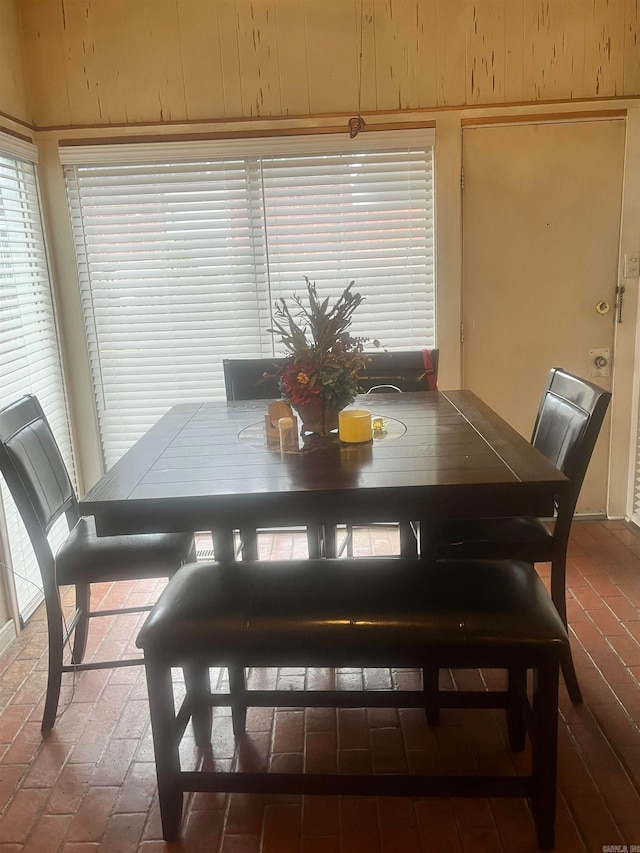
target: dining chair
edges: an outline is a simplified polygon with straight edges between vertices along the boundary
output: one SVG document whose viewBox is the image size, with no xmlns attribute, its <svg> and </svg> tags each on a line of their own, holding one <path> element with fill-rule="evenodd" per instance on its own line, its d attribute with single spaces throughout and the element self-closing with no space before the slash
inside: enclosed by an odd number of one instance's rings
<svg viewBox="0 0 640 853">
<path fill-rule="evenodd" d="M 407 351 L 366 352 L 369 360 L 358 380 L 363 393 L 399 391 L 403 392 L 432 391 L 437 389 L 437 383 L 439 360 L 439 349 L 427 349 Z"/>
<path fill-rule="evenodd" d="M 598 435 L 611 397 L 611 393 L 559 368 L 552 368 L 540 403 L 530 442 L 569 478 L 569 490 L 557 496 L 554 520 L 531 517 L 453 521 L 436 524 L 434 532 L 437 559 L 516 559 L 532 563 L 551 562 L 551 596 L 560 616 L 567 628 L 566 597 L 566 566 L 568 541 L 577 501 Z M 573 703 L 581 703 L 582 697 L 569 646 L 561 666 L 569 694 Z"/>
<path fill-rule="evenodd" d="M 39 566 L 46 608 L 48 637 L 48 678 L 42 730 L 49 731 L 55 724 L 63 673 L 143 664 L 142 658 L 135 658 L 84 663 L 90 618 L 136 613 L 150 610 L 152 606 L 90 610 L 91 584 L 98 583 L 172 576 L 184 563 L 196 560 L 193 533 L 97 537 L 93 518 L 79 516 L 77 497 L 50 426 L 37 398 L 29 394 L 0 410 L 0 469 L 27 531 Z M 69 529 L 67 537 L 55 554 L 48 540 L 53 524 L 64 515 Z M 60 587 L 75 586 L 75 611 L 69 620 L 65 618 L 61 600 Z M 70 664 L 64 663 L 66 645 L 71 647 Z"/>
<path fill-rule="evenodd" d="M 286 358 L 237 358 L 239 359 L 223 359 L 223 369 L 227 401 L 267 399 L 277 399 L 281 396 L 277 379 L 273 375 Z M 240 532 L 240 543 L 238 551 L 246 559 L 258 559 L 258 535 L 268 531 L 243 528 Z M 318 526 L 306 526 L 307 541 L 309 556 L 313 558 L 321 556 L 324 552 L 324 539 L 323 530 Z"/>
<path fill-rule="evenodd" d="M 277 378 L 273 375 L 286 359 L 281 358 L 245 358 L 223 359 L 223 368 L 226 397 L 227 401 L 262 399 L 277 399 L 281 396 Z"/>
<path fill-rule="evenodd" d="M 437 391 L 437 384 L 439 360 L 439 348 L 408 351 L 368 352 L 369 362 L 359 381 L 365 394 L 425 391 Z M 347 525 L 345 535 L 337 549 L 337 556 L 345 554 L 350 557 L 354 556 L 354 531 L 366 527 L 384 527 L 399 530 L 400 550 L 403 556 L 413 556 L 416 552 L 416 533 L 414 527 L 408 523 L 400 524 L 391 522 L 366 525 Z"/>
</svg>

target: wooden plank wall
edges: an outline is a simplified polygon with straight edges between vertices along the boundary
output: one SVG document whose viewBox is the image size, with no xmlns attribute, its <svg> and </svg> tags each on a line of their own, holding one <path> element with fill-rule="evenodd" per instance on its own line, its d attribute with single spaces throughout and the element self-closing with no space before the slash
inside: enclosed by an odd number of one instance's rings
<svg viewBox="0 0 640 853">
<path fill-rule="evenodd" d="M 0 115 L 4 115 L 25 123 L 30 123 L 31 116 L 26 93 L 23 69 L 20 30 L 19 4 L 20 0 L 0 0 Z"/>
<path fill-rule="evenodd" d="M 638 0 L 134 0 L 22 0 L 20 7 L 27 82 L 35 124 L 39 127 L 144 124 L 255 117 L 306 116 L 357 111 L 360 28 L 362 18 L 362 112 L 370 112 L 632 96 L 640 95 L 640 12 Z"/>
</svg>

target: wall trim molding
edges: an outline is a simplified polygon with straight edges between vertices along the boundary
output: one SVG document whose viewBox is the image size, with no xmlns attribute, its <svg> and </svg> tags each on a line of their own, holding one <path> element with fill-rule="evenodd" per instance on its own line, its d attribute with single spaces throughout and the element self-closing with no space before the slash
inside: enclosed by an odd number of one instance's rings
<svg viewBox="0 0 640 853">
<path fill-rule="evenodd" d="M 265 132 L 259 129 L 269 125 L 294 129 L 313 128 L 313 132 L 322 132 L 321 127 L 330 125 L 330 132 L 347 128 L 352 113 L 340 113 L 288 116 L 276 116 L 187 119 L 164 121 L 135 122 L 114 124 L 42 125 L 28 122 L 0 111 L 0 124 L 14 124 L 25 131 L 37 134 L 71 134 L 101 131 L 105 134 L 118 133 L 128 134 L 135 130 L 154 129 L 159 135 L 181 127 L 192 133 L 195 128 L 211 127 L 213 132 L 228 134 L 228 130 L 214 130 L 221 127 L 232 128 L 239 132 L 243 129 L 258 135 Z M 605 109 L 607 104 L 615 104 L 620 110 L 640 104 L 640 94 L 590 98 L 490 103 L 444 105 L 414 109 L 362 112 L 369 130 L 369 122 L 397 123 L 394 129 L 407 126 L 407 122 L 416 122 L 416 126 L 424 126 L 424 121 L 433 121 L 436 115 L 449 112 L 470 113 L 487 112 L 492 113 L 513 110 L 532 110 L 532 114 L 538 114 L 540 109 L 552 110 L 555 106 L 561 109 L 590 109 L 599 104 Z"/>
</svg>

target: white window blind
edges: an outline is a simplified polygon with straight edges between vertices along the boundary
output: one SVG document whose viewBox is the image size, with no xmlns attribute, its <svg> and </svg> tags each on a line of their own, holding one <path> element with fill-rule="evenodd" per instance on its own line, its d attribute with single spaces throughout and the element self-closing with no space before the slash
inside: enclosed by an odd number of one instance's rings
<svg viewBox="0 0 640 853">
<path fill-rule="evenodd" d="M 304 275 L 316 281 L 320 294 L 337 297 L 352 279 L 365 300 L 354 317 L 353 333 L 378 340 L 390 350 L 434 345 L 434 293 L 432 145 L 392 141 L 360 149 L 345 136 L 340 142 L 306 139 L 300 151 L 292 142 L 234 145 L 234 153 L 215 151 L 187 159 L 187 146 L 125 146 L 126 154 L 106 145 L 101 163 L 99 149 L 62 151 L 64 162 L 98 416 L 107 468 L 174 403 L 224 398 L 222 359 L 228 356 L 254 357 L 284 354 L 279 343 L 269 332 L 275 299 L 305 292 Z"/>
<path fill-rule="evenodd" d="M 0 134 L 0 408 L 28 393 L 36 394 L 50 422 L 73 479 L 73 468 L 69 423 L 62 378 L 56 328 L 41 219 L 34 163 L 23 157 L 32 150 L 22 142 L 17 149 L 19 156 L 9 153 L 16 147 L 13 141 Z M 25 621 L 42 599 L 40 591 L 42 585 L 36 559 L 18 512 L 3 481 L 2 496 L 7 525 L 10 552 L 20 613 Z M 52 546 L 56 548 L 66 530 L 65 519 L 52 533 Z"/>
</svg>

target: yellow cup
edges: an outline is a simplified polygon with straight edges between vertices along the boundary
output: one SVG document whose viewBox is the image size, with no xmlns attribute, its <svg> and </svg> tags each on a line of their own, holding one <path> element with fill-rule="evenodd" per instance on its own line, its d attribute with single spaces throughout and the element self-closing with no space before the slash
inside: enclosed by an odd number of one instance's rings
<svg viewBox="0 0 640 853">
<path fill-rule="evenodd" d="M 364 443 L 372 440 L 372 436 L 371 413 L 367 410 L 353 409 L 339 411 L 339 437 L 341 442 L 348 443 Z"/>
</svg>

